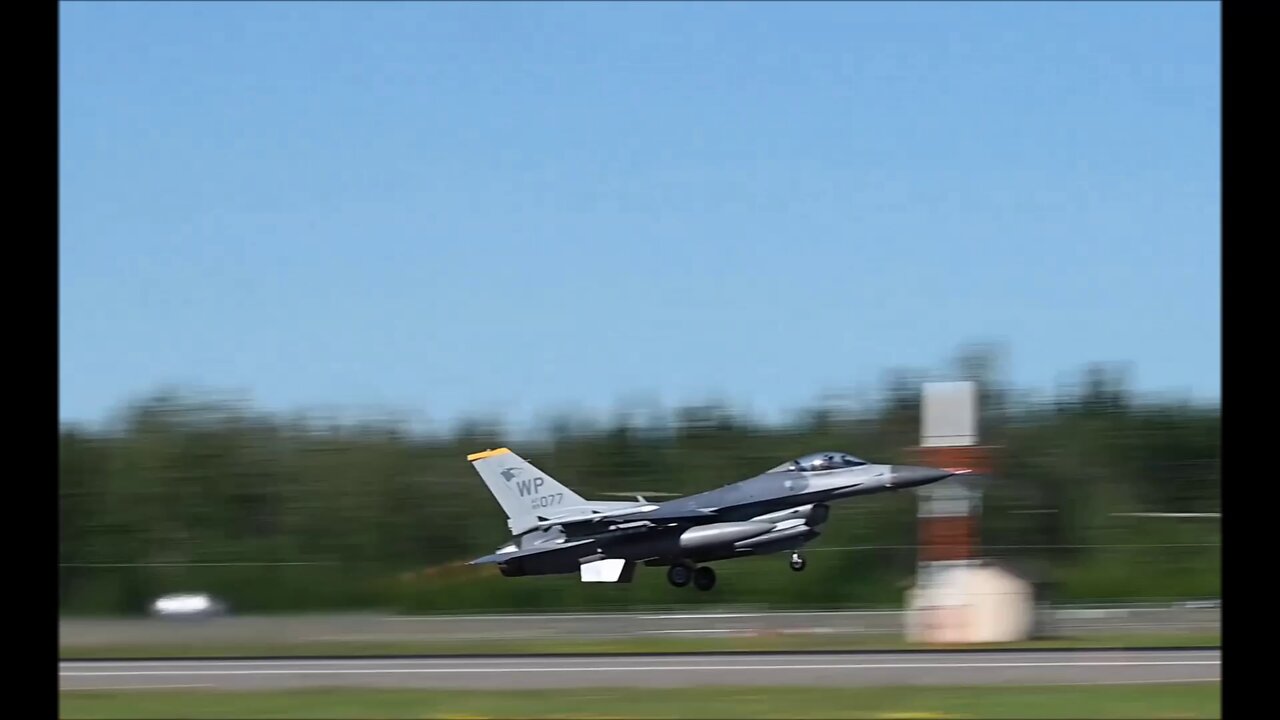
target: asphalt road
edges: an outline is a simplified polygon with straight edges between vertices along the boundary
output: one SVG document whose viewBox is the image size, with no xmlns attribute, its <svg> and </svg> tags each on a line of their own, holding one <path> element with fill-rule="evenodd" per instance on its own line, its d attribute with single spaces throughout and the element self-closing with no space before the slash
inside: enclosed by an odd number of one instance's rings
<svg viewBox="0 0 1280 720">
<path fill-rule="evenodd" d="M 1185 681 L 1212 681 L 1221 679 L 1221 654 L 1219 650 L 1195 651 L 1066 651 L 910 653 L 667 655 L 471 658 L 219 661 L 71 661 L 59 663 L 60 690 L 135 690 L 168 688 L 258 690 L 315 687 L 474 689 L 520 690 L 589 687 L 682 687 L 716 685 L 775 685 L 828 686 L 1045 684 L 1132 684 Z"/>
<path fill-rule="evenodd" d="M 530 639 L 591 639 L 668 636 L 728 636 L 767 633 L 809 633 L 902 636 L 905 614 L 900 610 L 767 612 L 751 609 L 727 608 L 716 610 L 456 616 L 427 616 L 329 615 L 272 617 L 236 616 L 198 620 L 168 619 L 61 619 L 58 627 L 62 647 L 77 646 L 186 644 L 197 645 L 320 642 L 379 642 L 468 641 Z M 1058 636 L 1082 637 L 1100 633 L 1127 634 L 1210 632 L 1220 630 L 1220 608 L 1191 608 L 1169 605 L 1132 605 L 1105 607 L 1044 607 L 1037 612 L 1040 626 Z"/>
</svg>

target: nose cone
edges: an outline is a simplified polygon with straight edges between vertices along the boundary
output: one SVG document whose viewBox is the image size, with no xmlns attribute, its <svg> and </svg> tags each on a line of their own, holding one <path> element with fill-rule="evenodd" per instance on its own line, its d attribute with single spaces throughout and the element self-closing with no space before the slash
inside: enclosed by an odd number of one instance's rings
<svg viewBox="0 0 1280 720">
<path fill-rule="evenodd" d="M 898 488 L 917 487 L 932 483 L 951 477 L 955 473 L 934 468 L 915 466 L 902 466 L 894 465 L 891 470 L 889 485 Z"/>
</svg>

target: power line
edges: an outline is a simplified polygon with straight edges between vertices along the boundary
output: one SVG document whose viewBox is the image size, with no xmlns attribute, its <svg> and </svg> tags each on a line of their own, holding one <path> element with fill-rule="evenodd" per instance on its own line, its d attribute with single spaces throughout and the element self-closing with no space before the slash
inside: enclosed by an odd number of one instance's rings
<svg viewBox="0 0 1280 720">
<path fill-rule="evenodd" d="M 136 562 L 132 563 L 59 563 L 59 567 L 101 567 L 105 568 L 112 567 L 220 567 L 275 566 L 305 566 L 338 565 L 344 563 L 334 562 L 163 562 L 141 563 Z"/>
<path fill-rule="evenodd" d="M 1182 547 L 1219 547 L 1222 543 L 1166 543 L 1164 544 L 1052 544 L 1030 545 L 983 545 L 982 549 L 1040 549 L 1117 548 L 1159 548 Z M 864 546 L 851 546 L 828 548 L 809 548 L 806 552 L 850 550 L 905 549 L 918 549 L 925 546 L 919 545 L 868 545 Z"/>
<path fill-rule="evenodd" d="M 1181 518 L 1220 518 L 1222 513 L 1216 512 L 1131 512 L 1129 513 L 1112 513 L 1112 516 L 1129 517 L 1158 517 Z"/>
<path fill-rule="evenodd" d="M 333 561 L 298 562 L 267 562 L 242 561 L 238 562 L 137 562 L 111 563 L 59 563 L 59 567 L 92 568 L 161 567 L 263 567 L 286 566 L 332 566 L 361 564 L 360 561 L 345 562 Z M 1028 545 L 983 545 L 983 549 L 991 550 L 1012 549 L 1084 549 L 1165 548 L 1220 547 L 1222 543 L 1164 543 L 1162 544 L 1050 544 Z M 917 544 L 909 545 L 872 545 L 819 548 L 809 548 L 806 552 L 859 551 L 870 550 L 915 550 L 925 546 Z"/>
</svg>

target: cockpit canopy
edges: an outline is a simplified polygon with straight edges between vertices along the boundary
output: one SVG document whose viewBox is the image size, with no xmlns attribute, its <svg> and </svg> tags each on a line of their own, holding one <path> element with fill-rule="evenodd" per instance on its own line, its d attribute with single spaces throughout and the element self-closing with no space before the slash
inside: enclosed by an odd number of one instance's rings
<svg viewBox="0 0 1280 720">
<path fill-rule="evenodd" d="M 816 472 L 850 468 L 866 465 L 869 463 L 846 453 L 836 452 L 818 452 L 806 455 L 779 465 L 771 469 L 769 473 L 788 472 Z"/>
</svg>

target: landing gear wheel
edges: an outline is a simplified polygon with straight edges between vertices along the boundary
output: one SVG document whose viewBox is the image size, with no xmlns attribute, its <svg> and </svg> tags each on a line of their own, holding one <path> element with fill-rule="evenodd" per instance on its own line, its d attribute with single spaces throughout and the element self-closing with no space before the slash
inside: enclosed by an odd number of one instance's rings
<svg viewBox="0 0 1280 720">
<path fill-rule="evenodd" d="M 789 564 L 791 569 L 796 572 L 799 572 L 804 570 L 806 566 L 806 560 L 798 553 L 793 553 L 790 559 Z"/>
<path fill-rule="evenodd" d="M 693 582 L 696 588 L 701 591 L 709 591 L 716 585 L 716 575 L 713 569 L 707 566 L 700 566 L 694 571 L 693 578 Z"/>
<path fill-rule="evenodd" d="M 681 564 L 676 564 L 669 567 L 667 574 L 668 582 L 673 586 L 679 588 L 684 587 L 689 584 L 693 574 L 691 570 L 688 566 Z"/>
</svg>

